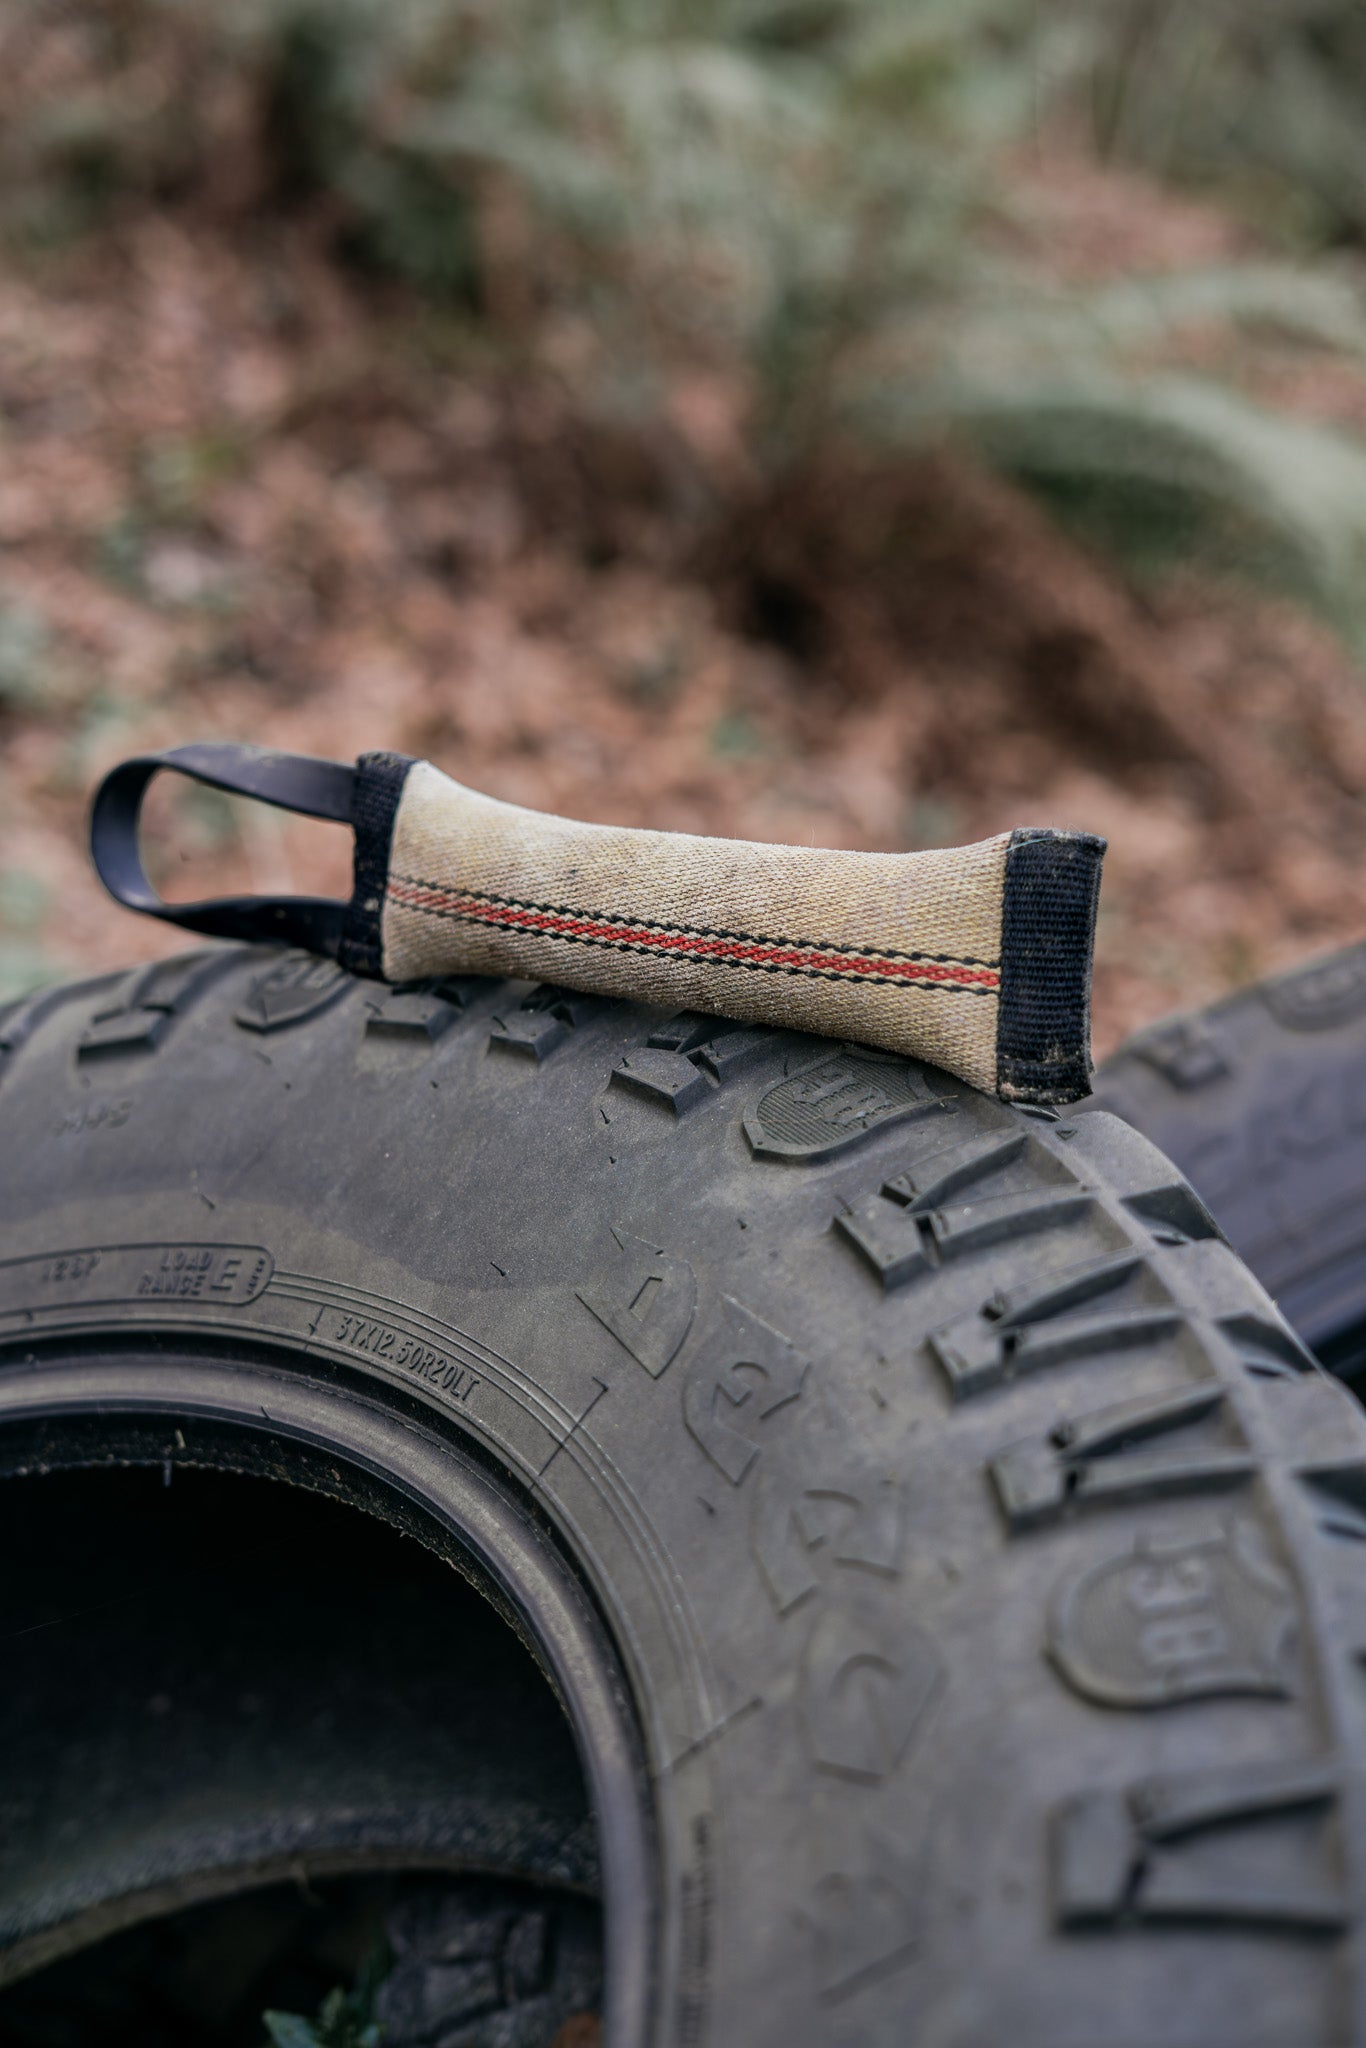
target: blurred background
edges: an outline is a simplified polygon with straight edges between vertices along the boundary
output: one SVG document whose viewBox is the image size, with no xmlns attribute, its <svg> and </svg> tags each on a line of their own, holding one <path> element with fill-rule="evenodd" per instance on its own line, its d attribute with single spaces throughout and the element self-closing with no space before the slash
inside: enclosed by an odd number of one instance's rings
<svg viewBox="0 0 1366 2048">
<path fill-rule="evenodd" d="M 86 869 L 83 814 L 94 780 L 123 754 L 192 738 L 231 737 L 346 758 L 367 747 L 403 748 L 500 797 L 604 820 L 849 847 L 922 848 L 1032 822 L 1093 828 L 1111 839 L 1099 940 L 1097 1050 L 1137 1025 L 1366 931 L 1366 14 L 1341 0 L 423 0 L 8 0 L 0 12 L 0 997 L 184 943 L 108 904 Z M 345 835 L 186 789 L 157 793 L 148 856 L 167 894 L 346 889 Z"/>
</svg>

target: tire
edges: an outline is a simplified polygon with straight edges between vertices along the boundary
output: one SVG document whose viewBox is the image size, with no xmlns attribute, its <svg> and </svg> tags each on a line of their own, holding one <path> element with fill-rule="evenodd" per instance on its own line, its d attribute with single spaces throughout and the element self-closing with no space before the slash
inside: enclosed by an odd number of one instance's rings
<svg viewBox="0 0 1366 2048">
<path fill-rule="evenodd" d="M 1363 1864 L 1366 1416 L 1302 1348 L 1169 1161 L 1116 1117 L 1020 1112 L 912 1063 L 803 1037 L 479 980 L 389 991 L 309 957 L 226 947 L 40 997 L 0 1018 L 4 1244 L 0 1278 L 0 1472 L 79 1462 L 218 1465 L 317 1485 L 423 1530 L 441 1523 L 479 1565 L 560 1688 L 594 1797 L 607 1922 L 606 2040 L 615 2048 L 1323 2048 L 1366 2040 L 1355 1932 Z"/>
<path fill-rule="evenodd" d="M 1311 1349 L 1334 1371 L 1355 1382 L 1366 1372 L 1366 944 L 1360 944 L 1193 1013 L 1166 1021 L 1131 1038 L 1099 1071 L 1094 1103 L 1128 1121 L 1168 1153 L 1198 1190 L 1228 1237 Z"/>
</svg>

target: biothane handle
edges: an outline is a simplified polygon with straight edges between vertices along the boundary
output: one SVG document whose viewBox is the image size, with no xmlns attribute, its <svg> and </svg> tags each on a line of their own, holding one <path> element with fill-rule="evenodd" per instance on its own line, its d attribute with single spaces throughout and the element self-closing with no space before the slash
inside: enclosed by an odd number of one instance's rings
<svg viewBox="0 0 1366 2048">
<path fill-rule="evenodd" d="M 90 848 L 96 871 L 111 895 L 126 907 L 208 936 L 249 941 L 286 943 L 339 958 L 350 907 L 349 902 L 307 897 L 225 897 L 187 904 L 167 905 L 154 890 L 143 865 L 138 832 L 141 807 L 148 786 L 160 771 L 173 771 L 205 785 L 320 819 L 352 825 L 358 771 L 354 766 L 235 743 L 205 741 L 129 758 L 111 771 L 99 787 L 90 812 Z"/>
</svg>

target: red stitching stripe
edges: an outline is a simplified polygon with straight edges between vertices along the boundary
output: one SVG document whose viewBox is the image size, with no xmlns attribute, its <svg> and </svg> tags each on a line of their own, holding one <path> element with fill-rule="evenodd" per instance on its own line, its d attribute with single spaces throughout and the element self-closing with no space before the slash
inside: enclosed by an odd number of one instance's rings
<svg viewBox="0 0 1366 2048">
<path fill-rule="evenodd" d="M 999 969 L 882 956 L 870 951 L 852 959 L 848 952 L 795 948 L 781 941 L 745 942 L 707 937 L 684 930 L 669 933 L 651 927 L 602 922 L 591 914 L 573 915 L 562 912 L 501 904 L 464 892 L 419 887 L 391 878 L 387 890 L 391 898 L 409 909 L 458 916 L 488 926 L 677 955 L 722 965 L 764 966 L 793 972 L 949 985 L 983 991 L 999 989 Z"/>
</svg>

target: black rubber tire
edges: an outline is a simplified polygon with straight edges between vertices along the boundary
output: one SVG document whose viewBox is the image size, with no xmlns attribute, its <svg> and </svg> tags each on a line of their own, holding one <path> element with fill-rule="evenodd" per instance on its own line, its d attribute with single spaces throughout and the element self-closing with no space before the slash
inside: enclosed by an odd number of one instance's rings
<svg viewBox="0 0 1366 2048">
<path fill-rule="evenodd" d="M 38 1460 L 48 1411 L 90 1409 L 88 1454 L 214 1461 L 232 1430 L 284 1469 L 308 1407 L 363 1398 L 369 1420 L 331 1467 L 382 1468 L 390 1439 L 446 1464 L 451 1502 L 480 1485 L 519 1501 L 529 1543 L 552 1540 L 595 1602 L 626 1675 L 648 1770 L 650 1928 L 644 2008 L 608 1993 L 611 2048 L 1326 2048 L 1366 2040 L 1357 1922 L 1364 1868 L 1366 1415 L 1300 1346 L 1167 1159 L 1117 1118 L 1028 1116 L 909 1063 L 822 1042 L 482 981 L 391 993 L 312 959 L 228 948 L 43 997 L 1 1019 L 0 1438 Z M 175 1425 L 142 1446 L 119 1418 L 188 1359 Z M 620 1772 L 599 1807 L 611 1955 L 615 1814 L 636 1790 Z M 230 1409 L 235 1375 L 257 1405 Z"/>
<path fill-rule="evenodd" d="M 1200 1012 L 1175 1017 L 1135 1035 L 1104 1064 L 1097 1078 L 1094 1105 L 1122 1116 L 1169 1154 L 1200 1193 L 1230 1240 L 1316 1355 L 1353 1382 L 1366 1372 L 1366 944 L 1360 944 L 1236 994 Z"/>
</svg>

